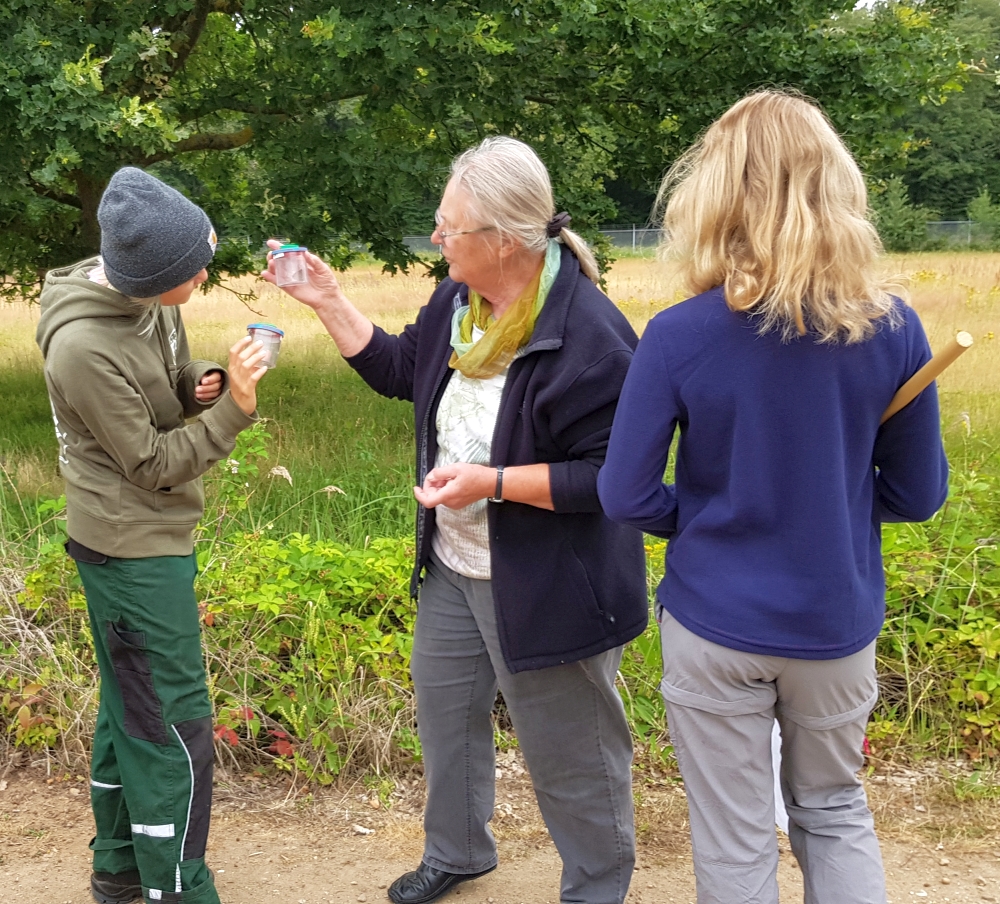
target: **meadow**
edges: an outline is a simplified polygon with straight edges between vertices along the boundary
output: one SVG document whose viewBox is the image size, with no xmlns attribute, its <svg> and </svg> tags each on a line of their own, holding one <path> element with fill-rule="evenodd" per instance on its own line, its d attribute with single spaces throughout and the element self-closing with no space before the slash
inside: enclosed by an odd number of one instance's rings
<svg viewBox="0 0 1000 904">
<path fill-rule="evenodd" d="M 312 313 L 268 285 L 247 280 L 234 287 L 256 296 L 249 306 L 224 288 L 191 299 L 184 312 L 193 355 L 222 361 L 247 322 L 277 322 L 286 332 L 279 366 L 262 381 L 258 403 L 265 420 L 207 480 L 209 507 L 199 538 L 199 582 L 220 749 L 236 764 L 293 770 L 326 782 L 348 769 L 381 772 L 420 755 L 414 734 L 407 671 L 413 611 L 406 592 L 414 502 L 411 409 L 406 403 L 377 397 L 348 369 Z M 998 482 L 1000 478 L 1000 348 L 994 336 L 1000 293 L 1000 254 L 969 252 L 888 256 L 885 276 L 896 281 L 923 319 L 933 348 L 942 346 L 959 328 L 973 333 L 977 344 L 941 378 L 942 419 L 953 470 L 952 499 L 928 525 L 887 527 L 888 621 L 879 649 L 883 696 L 869 730 L 872 761 L 935 755 L 990 763 L 997 758 L 1000 729 L 1000 578 Z M 0 308 L 0 657 L 0 746 L 68 764 L 85 753 L 94 712 L 95 681 L 82 593 L 61 547 L 60 489 L 48 402 L 33 336 L 38 309 L 9 303 Z M 657 683 L 660 662 L 652 629 L 628 648 L 621 688 L 647 764 L 670 762 Z M 375 265 L 359 265 L 341 276 L 345 292 L 372 320 L 393 332 L 412 320 L 433 284 L 417 272 L 387 276 Z M 685 297 L 675 273 L 652 258 L 628 257 L 614 263 L 606 291 L 640 332 L 651 315 Z M 650 542 L 650 584 L 662 569 L 663 544 Z M 501 713 L 497 739 L 511 744 Z"/>
<path fill-rule="evenodd" d="M 264 510 L 278 516 L 293 503 L 299 506 L 286 524 L 328 536 L 332 530 L 354 540 L 363 525 L 352 520 L 349 513 L 364 505 L 369 535 L 378 535 L 411 511 L 409 490 L 412 462 L 410 410 L 406 404 L 377 397 L 346 367 L 314 314 L 267 283 L 242 279 L 233 287 L 257 295 L 248 305 L 223 288 L 196 295 L 183 309 L 193 356 L 225 362 L 228 346 L 241 335 L 244 323 L 262 319 L 279 324 L 286 331 L 280 366 L 261 383 L 259 407 L 275 440 L 274 454 L 293 476 L 292 486 L 272 490 Z M 1000 298 L 1000 253 L 935 253 L 889 256 L 884 260 L 886 278 L 899 283 L 904 294 L 920 314 L 933 348 L 943 345 L 958 329 L 967 329 L 978 340 L 974 348 L 947 371 L 939 384 L 945 426 L 950 432 L 987 433 L 1000 428 L 1000 344 L 994 337 Z M 38 307 L 6 303 L 0 307 L 0 379 L 5 415 L 0 422 L 0 453 L 8 478 L 6 489 L 16 488 L 27 502 L 59 494 L 48 409 L 34 336 Z M 416 272 L 389 276 L 370 263 L 349 269 L 340 279 L 349 298 L 375 322 L 392 333 L 411 321 L 434 287 L 432 281 Z M 626 257 L 616 262 L 607 278 L 607 291 L 640 334 L 651 315 L 685 297 L 680 282 L 667 266 L 650 257 Z M 333 484 L 348 492 L 305 504 L 308 493 Z M 369 505 L 377 498 L 386 505 Z"/>
</svg>

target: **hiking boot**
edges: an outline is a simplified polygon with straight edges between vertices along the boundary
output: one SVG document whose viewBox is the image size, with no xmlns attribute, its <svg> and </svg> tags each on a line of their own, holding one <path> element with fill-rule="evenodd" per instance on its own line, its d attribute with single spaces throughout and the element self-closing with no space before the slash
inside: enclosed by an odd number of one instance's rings
<svg viewBox="0 0 1000 904">
<path fill-rule="evenodd" d="M 142 897 L 142 889 L 140 875 L 137 869 L 123 873 L 115 874 L 103 872 L 93 872 L 91 876 L 91 893 L 95 901 L 101 904 L 128 904 Z"/>
</svg>

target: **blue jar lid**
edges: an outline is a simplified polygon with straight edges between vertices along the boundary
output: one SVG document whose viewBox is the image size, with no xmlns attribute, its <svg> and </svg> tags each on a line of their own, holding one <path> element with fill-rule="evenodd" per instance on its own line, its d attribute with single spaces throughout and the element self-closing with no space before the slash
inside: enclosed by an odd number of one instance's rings
<svg viewBox="0 0 1000 904">
<path fill-rule="evenodd" d="M 272 324 L 268 323 L 255 323 L 248 325 L 247 330 L 256 329 L 262 329 L 271 331 L 276 333 L 283 338 L 284 334 L 284 331 Z"/>
</svg>

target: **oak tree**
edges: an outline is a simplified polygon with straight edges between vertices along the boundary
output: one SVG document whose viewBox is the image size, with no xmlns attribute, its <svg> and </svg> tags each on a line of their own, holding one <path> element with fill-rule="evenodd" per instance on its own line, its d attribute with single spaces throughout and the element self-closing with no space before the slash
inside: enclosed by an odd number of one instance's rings
<svg viewBox="0 0 1000 904">
<path fill-rule="evenodd" d="M 242 273 L 253 265 L 250 252 L 269 234 L 287 235 L 344 264 L 361 242 L 392 267 L 413 260 L 401 240 L 405 230 L 427 230 L 451 157 L 488 133 L 514 134 L 535 145 L 551 169 L 560 204 L 585 226 L 615 218 L 615 207 L 603 187 L 608 178 L 642 189 L 655 183 L 668 163 L 717 115 L 746 91 L 762 85 L 792 85 L 819 99 L 858 154 L 873 167 L 900 154 L 907 136 L 898 119 L 903 110 L 957 88 L 962 42 L 947 32 L 947 10 L 930 3 L 883 2 L 856 10 L 854 0 L 395 0 L 151 0 L 7 0 L 0 9 L 0 271 L 5 292 L 31 292 L 43 270 L 92 254 L 98 246 L 97 203 L 110 175 L 123 164 L 147 167 L 181 188 L 208 211 L 221 235 L 248 239 L 223 245 L 216 269 Z"/>
</svg>

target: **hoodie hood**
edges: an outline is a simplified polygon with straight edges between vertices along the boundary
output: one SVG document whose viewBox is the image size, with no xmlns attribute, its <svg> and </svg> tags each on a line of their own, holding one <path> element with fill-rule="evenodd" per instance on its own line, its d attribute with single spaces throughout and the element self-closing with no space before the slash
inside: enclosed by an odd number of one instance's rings
<svg viewBox="0 0 1000 904">
<path fill-rule="evenodd" d="M 100 262 L 97 256 L 66 267 L 50 270 L 46 276 L 41 296 L 41 315 L 36 333 L 36 341 L 44 357 L 56 332 L 66 324 L 83 319 L 117 318 L 138 322 L 145 309 L 145 305 L 136 302 L 112 288 L 106 288 L 88 279 L 87 274 Z"/>
</svg>

